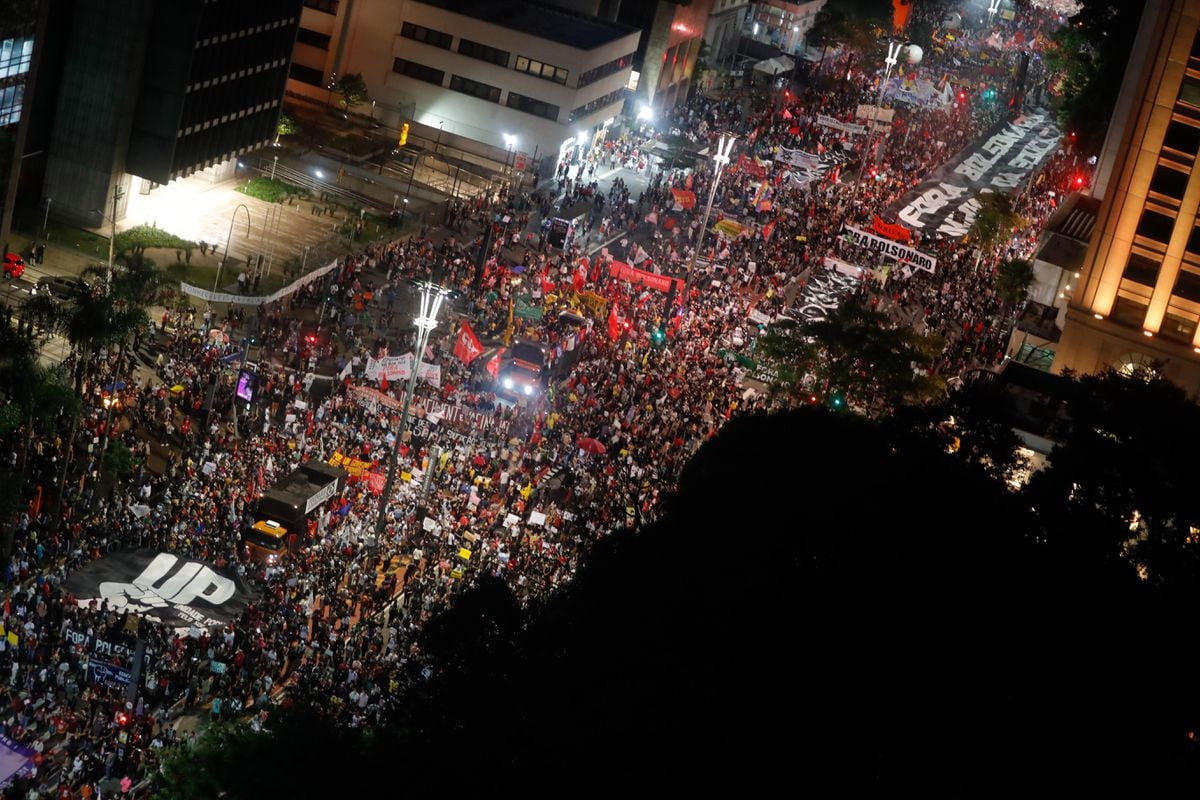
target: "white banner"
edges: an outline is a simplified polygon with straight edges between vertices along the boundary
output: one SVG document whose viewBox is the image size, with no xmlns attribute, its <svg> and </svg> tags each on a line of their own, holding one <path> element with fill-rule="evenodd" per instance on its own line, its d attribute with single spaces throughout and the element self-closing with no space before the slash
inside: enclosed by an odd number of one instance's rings
<svg viewBox="0 0 1200 800">
<path fill-rule="evenodd" d="M 338 262 L 335 260 L 329 264 L 300 277 L 288 285 L 267 296 L 254 296 L 210 291 L 185 283 L 181 283 L 181 291 L 186 294 L 211 303 L 223 303 L 255 306 L 269 304 L 288 296 L 309 283 L 325 275 L 338 266 Z"/>
<path fill-rule="evenodd" d="M 832 257 L 826 256 L 824 262 L 826 268 L 856 278 L 861 278 L 865 272 L 864 268 Z"/>
<path fill-rule="evenodd" d="M 385 377 L 388 381 L 405 380 L 410 377 L 414 358 L 413 353 L 408 353 L 401 356 L 392 356 L 376 359 L 369 357 L 364 374 L 366 378 L 377 381 Z M 418 377 L 440 388 L 440 365 L 422 362 L 418 370 Z"/>
<path fill-rule="evenodd" d="M 865 133 L 867 129 L 862 125 L 851 123 L 846 123 L 824 114 L 818 114 L 816 122 L 821 126 L 837 130 L 854 135 Z"/>
<path fill-rule="evenodd" d="M 851 243 L 860 246 L 876 251 L 896 260 L 908 263 L 915 267 L 929 272 L 933 272 L 937 262 L 936 258 L 915 249 L 848 225 L 843 225 L 843 232 Z"/>
</svg>

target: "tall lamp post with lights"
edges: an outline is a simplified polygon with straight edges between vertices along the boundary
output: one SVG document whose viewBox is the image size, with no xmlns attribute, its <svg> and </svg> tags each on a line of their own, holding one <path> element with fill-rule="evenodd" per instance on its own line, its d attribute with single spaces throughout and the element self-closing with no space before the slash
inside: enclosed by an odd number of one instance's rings
<svg viewBox="0 0 1200 800">
<path fill-rule="evenodd" d="M 874 160 L 873 153 L 875 130 L 884 92 L 892 70 L 898 62 L 900 52 L 908 44 L 888 41 L 888 54 L 885 60 L 886 69 L 883 77 L 872 113 L 866 146 L 862 155 L 862 161 L 858 178 L 858 186 L 861 187 L 868 162 Z"/>
<path fill-rule="evenodd" d="M 1002 0 L 990 0 L 988 11 L 988 23 L 989 33 L 993 22 L 994 16 L 998 13 Z"/>
<path fill-rule="evenodd" d="M 412 366 L 404 396 L 400 419 L 395 434 L 395 441 L 391 452 L 386 479 L 380 501 L 375 528 L 375 540 L 377 544 L 381 540 L 386 525 L 387 513 L 392 495 L 398 464 L 400 447 L 408 425 L 409 409 L 414 393 L 423 356 L 430 334 L 438 324 L 437 317 L 443 302 L 450 292 L 446 288 L 427 280 L 417 285 L 420 296 L 420 313 L 414 320 L 417 336 Z"/>
<path fill-rule="evenodd" d="M 685 307 L 688 303 L 693 280 L 694 265 L 698 253 L 701 249 L 707 232 L 707 227 L 718 186 L 725 167 L 731 160 L 730 155 L 737 136 L 730 134 L 721 134 L 717 151 L 712 157 L 714 168 L 714 175 L 710 186 L 706 205 L 696 243 L 689 258 L 686 274 L 685 288 L 682 301 Z"/>
</svg>

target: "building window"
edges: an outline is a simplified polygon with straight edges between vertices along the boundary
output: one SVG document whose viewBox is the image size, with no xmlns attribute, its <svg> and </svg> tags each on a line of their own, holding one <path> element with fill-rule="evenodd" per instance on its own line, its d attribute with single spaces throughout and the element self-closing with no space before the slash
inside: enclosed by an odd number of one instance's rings
<svg viewBox="0 0 1200 800">
<path fill-rule="evenodd" d="M 515 61 L 513 68 L 518 71 L 533 75 L 547 80 L 551 80 L 561 84 L 565 84 L 568 76 L 567 70 L 519 55 Z"/>
<path fill-rule="evenodd" d="M 394 58 L 392 71 L 416 79 L 441 86 L 444 79 L 444 72 L 425 65 L 399 58 Z"/>
<path fill-rule="evenodd" d="M 579 74 L 578 87 L 583 87 L 631 66 L 633 62 L 634 52 Z"/>
<path fill-rule="evenodd" d="M 1182 102 L 1194 107 L 1200 108 L 1200 80 L 1189 76 L 1185 76 L 1181 85 L 1178 100 Z"/>
<path fill-rule="evenodd" d="M 329 35 L 323 34 L 300 26 L 297 33 L 296 41 L 301 44 L 309 45 L 323 50 L 327 50 L 331 39 Z"/>
<path fill-rule="evenodd" d="M 1176 296 L 1189 301 L 1200 303 L 1200 274 L 1181 269 L 1177 277 L 1173 293 Z"/>
<path fill-rule="evenodd" d="M 292 61 L 289 72 L 290 77 L 304 83 L 324 88 L 323 74 L 321 70 L 305 66 Z"/>
<path fill-rule="evenodd" d="M 1164 244 L 1169 242 L 1175 221 L 1171 216 L 1149 209 L 1145 209 L 1136 230 L 1137 235 L 1143 236 Z"/>
<path fill-rule="evenodd" d="M 451 34 L 445 33 L 406 22 L 402 24 L 401 36 L 436 47 L 443 49 L 450 49 L 453 38 Z"/>
<path fill-rule="evenodd" d="M 1194 157 L 1200 149 L 1200 129 L 1174 119 L 1169 125 L 1164 140 L 1164 146 Z"/>
<path fill-rule="evenodd" d="M 449 89 L 473 96 L 479 99 L 498 103 L 502 89 L 456 75 L 452 75 L 450 82 Z"/>
<path fill-rule="evenodd" d="M 327 14 L 336 15 L 339 6 L 340 0 L 304 0 L 304 6 Z"/>
<path fill-rule="evenodd" d="M 506 51 L 501 50 L 466 39 L 460 39 L 458 47 L 459 53 L 470 57 L 507 67 L 510 54 Z"/>
<path fill-rule="evenodd" d="M 596 111 L 611 105 L 621 100 L 625 92 L 625 88 L 623 87 L 609 93 L 573 110 L 569 117 L 569 121 L 573 122 Z"/>
<path fill-rule="evenodd" d="M 1190 345 L 1193 340 L 1197 327 L 1196 319 L 1167 312 L 1160 327 L 1159 335 L 1166 339 Z"/>
<path fill-rule="evenodd" d="M 1156 167 L 1150 186 L 1150 190 L 1177 200 L 1182 200 L 1185 192 L 1188 180 L 1188 174 L 1161 164 Z"/>
<path fill-rule="evenodd" d="M 507 106 L 511 108 L 551 120 L 557 120 L 560 110 L 558 106 L 509 91 L 507 98 Z"/>
<path fill-rule="evenodd" d="M 1122 296 L 1119 296 L 1116 300 L 1109 318 L 1113 322 L 1135 328 L 1141 329 L 1144 323 L 1148 306 L 1142 301 Z"/>
<path fill-rule="evenodd" d="M 0 42 L 0 79 L 18 76 L 28 72 L 31 62 L 34 42 L 33 38 L 24 38 L 22 39 L 6 39 Z"/>
<path fill-rule="evenodd" d="M 1161 265 L 1159 261 L 1136 253 L 1131 253 L 1123 274 L 1123 278 L 1148 286 L 1155 286 Z"/>
<path fill-rule="evenodd" d="M 19 84 L 0 88 L 0 128 L 15 124 L 20 121 L 23 100 L 24 84 Z"/>
</svg>

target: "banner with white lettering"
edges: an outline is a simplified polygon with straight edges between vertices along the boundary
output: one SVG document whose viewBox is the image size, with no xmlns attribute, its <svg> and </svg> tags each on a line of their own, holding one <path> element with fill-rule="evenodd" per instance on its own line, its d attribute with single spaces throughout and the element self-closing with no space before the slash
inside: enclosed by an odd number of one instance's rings
<svg viewBox="0 0 1200 800">
<path fill-rule="evenodd" d="M 845 161 L 845 157 L 830 150 L 817 154 L 810 153 L 797 149 L 780 148 L 775 158 L 776 161 L 787 166 L 786 177 L 794 187 L 802 187 L 825 178 L 839 165 Z"/>
<path fill-rule="evenodd" d="M 107 602 L 108 608 L 119 613 L 132 613 L 174 628 L 209 627 L 224 625 L 236 620 L 258 596 L 235 570 L 148 549 L 117 551 L 91 563 L 73 574 L 64 584 L 64 590 L 73 595 L 82 608 L 95 601 L 97 605 Z"/>
<path fill-rule="evenodd" d="M 325 275 L 338 266 L 336 259 L 329 264 L 312 271 L 298 278 L 290 284 L 269 295 L 263 296 L 255 296 L 211 291 L 185 283 L 181 283 L 181 291 L 186 294 L 211 303 L 223 303 L 254 306 L 269 304 L 288 296 L 309 283 Z"/>
<path fill-rule="evenodd" d="M 1019 190 L 1026 184 L 1031 173 L 1059 146 L 1061 135 L 1046 113 L 1026 114 L 1013 121 L 1002 123 L 931 174 L 911 192 L 902 197 L 891 209 L 899 222 L 915 230 L 955 238 L 967 235 L 980 208 L 979 193 Z"/>
<path fill-rule="evenodd" d="M 864 247 L 881 253 L 889 258 L 909 264 L 914 267 L 932 273 L 936 267 L 937 259 L 918 250 L 849 225 L 843 225 L 842 231 L 851 244 Z"/>
<path fill-rule="evenodd" d="M 72 648 L 85 651 L 90 655 L 105 660 L 119 659 L 126 665 L 132 664 L 135 653 L 135 645 L 116 641 L 109 641 L 68 626 L 63 629 L 63 639 L 65 644 Z M 147 650 L 144 654 L 144 663 L 149 664 L 151 660 L 151 653 Z"/>
<path fill-rule="evenodd" d="M 843 272 L 835 267 L 824 271 L 814 271 L 804 286 L 787 316 L 807 323 L 818 322 L 827 318 L 829 312 L 839 307 L 845 298 L 850 295 L 861 282 L 861 277 Z"/>
</svg>

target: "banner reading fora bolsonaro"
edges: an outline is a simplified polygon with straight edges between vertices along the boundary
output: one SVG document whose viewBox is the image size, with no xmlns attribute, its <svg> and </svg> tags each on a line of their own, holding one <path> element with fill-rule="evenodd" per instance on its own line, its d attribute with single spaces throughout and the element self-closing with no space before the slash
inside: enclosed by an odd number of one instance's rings
<svg viewBox="0 0 1200 800">
<path fill-rule="evenodd" d="M 220 568 L 204 562 L 148 549 L 116 551 L 90 564 L 72 575 L 64 584 L 64 589 L 76 598 L 80 606 L 107 601 L 109 609 L 132 613 L 174 628 L 209 627 L 224 625 L 236 620 L 258 596 L 232 568 Z"/>
<path fill-rule="evenodd" d="M 937 263 L 936 258 L 913 248 L 873 234 L 852 226 L 843 224 L 843 233 L 851 244 L 862 246 L 881 253 L 886 256 L 926 271 L 933 272 Z"/>
</svg>

